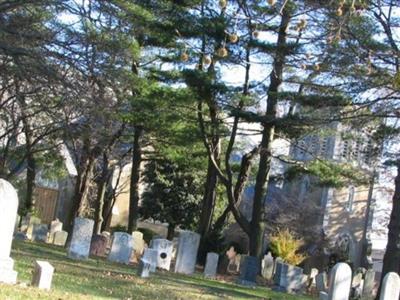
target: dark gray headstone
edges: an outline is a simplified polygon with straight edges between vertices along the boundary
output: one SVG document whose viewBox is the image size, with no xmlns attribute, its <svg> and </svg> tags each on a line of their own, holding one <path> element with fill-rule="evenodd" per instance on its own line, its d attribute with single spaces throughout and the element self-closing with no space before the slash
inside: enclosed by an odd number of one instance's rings
<svg viewBox="0 0 400 300">
<path fill-rule="evenodd" d="M 87 259 L 89 256 L 91 240 L 94 225 L 94 221 L 90 219 L 83 218 L 77 217 L 79 218 L 75 218 L 74 223 L 71 241 L 68 250 L 68 257 L 75 259 Z"/>
<path fill-rule="evenodd" d="M 130 234 L 123 232 L 115 232 L 113 235 L 112 247 L 108 256 L 108 260 L 110 261 L 122 263 L 127 264 L 129 264 L 133 249 L 132 241 L 132 237 Z"/>
<path fill-rule="evenodd" d="M 316 286 L 317 292 L 326 292 L 327 290 L 327 273 L 325 272 L 324 272 L 317 274 L 317 276 L 315 278 L 316 282 Z"/>
<path fill-rule="evenodd" d="M 155 272 L 156 271 L 158 255 L 158 251 L 153 249 L 147 248 L 146 248 L 141 259 L 142 260 L 147 263 L 150 264 L 150 270 L 151 272 Z"/>
<path fill-rule="evenodd" d="M 46 224 L 33 224 L 32 235 L 32 240 L 38 242 L 45 242 L 47 241 L 48 231 L 48 225 Z"/>
<path fill-rule="evenodd" d="M 247 285 L 252 286 L 256 285 L 256 279 L 260 269 L 260 262 L 258 258 L 257 257 L 249 256 L 242 256 L 242 261 L 240 267 L 240 273 L 238 281 L 239 284 Z"/>
<path fill-rule="evenodd" d="M 145 260 L 141 259 L 139 263 L 137 274 L 142 278 L 146 278 L 149 277 L 151 269 L 151 264 Z"/>
</svg>

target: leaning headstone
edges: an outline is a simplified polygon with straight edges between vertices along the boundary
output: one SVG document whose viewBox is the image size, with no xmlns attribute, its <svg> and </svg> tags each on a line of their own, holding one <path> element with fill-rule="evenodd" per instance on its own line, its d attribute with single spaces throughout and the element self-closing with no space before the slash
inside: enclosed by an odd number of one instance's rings
<svg viewBox="0 0 400 300">
<path fill-rule="evenodd" d="M 45 242 L 47 241 L 48 231 L 48 225 L 46 224 L 35 224 L 33 225 L 32 234 L 32 241 L 41 242 Z"/>
<path fill-rule="evenodd" d="M 156 271 L 158 255 L 158 251 L 153 249 L 147 248 L 146 250 L 145 248 L 142 258 L 142 260 L 150 265 L 150 267 L 149 267 L 151 272 L 155 272 Z"/>
<path fill-rule="evenodd" d="M 64 231 L 54 232 L 53 243 L 55 245 L 64 247 L 66 243 L 68 236 L 68 232 Z"/>
<path fill-rule="evenodd" d="M 142 255 L 144 250 L 144 246 L 143 233 L 139 231 L 134 231 L 132 232 L 133 244 L 133 249 L 136 255 L 138 256 Z"/>
<path fill-rule="evenodd" d="M 54 271 L 54 268 L 49 262 L 45 261 L 36 261 L 32 280 L 32 286 L 35 286 L 39 288 L 39 289 L 43 289 L 50 290 Z"/>
<path fill-rule="evenodd" d="M 93 235 L 92 237 L 90 249 L 90 255 L 96 256 L 103 257 L 106 255 L 108 243 L 108 238 L 102 235 Z"/>
<path fill-rule="evenodd" d="M 175 266 L 175 272 L 177 273 L 190 274 L 194 273 L 200 239 L 200 235 L 196 233 L 189 231 L 182 231 L 179 236 L 179 243 L 177 251 L 177 256 Z"/>
<path fill-rule="evenodd" d="M 74 221 L 72 236 L 70 244 L 68 251 L 68 257 L 75 259 L 86 259 L 89 257 L 91 238 L 93 230 L 94 225 L 94 221 L 90 219 L 83 218 L 77 217 Z"/>
<path fill-rule="evenodd" d="M 148 278 L 150 274 L 152 266 L 148 261 L 142 258 L 139 263 L 137 274 L 142 278 Z"/>
<path fill-rule="evenodd" d="M 62 228 L 64 224 L 57 219 L 53 221 L 52 221 L 50 225 L 49 238 L 49 243 L 53 243 L 54 239 L 54 236 L 55 232 L 59 232 L 63 230 Z"/>
<path fill-rule="evenodd" d="M 325 272 L 321 272 L 323 273 L 319 273 L 315 278 L 316 284 L 316 288 L 318 293 L 321 292 L 326 292 L 327 290 L 327 273 Z"/>
<path fill-rule="evenodd" d="M 398 274 L 394 272 L 390 272 L 385 275 L 385 276 L 382 283 L 382 287 L 379 300 L 395 300 L 399 299 L 400 291 L 400 278 Z"/>
<path fill-rule="evenodd" d="M 268 254 L 264 256 L 264 257 L 261 264 L 262 270 L 261 275 L 262 273 L 262 277 L 268 280 L 271 280 L 273 275 L 274 265 L 274 260 L 270 252 L 268 252 Z"/>
<path fill-rule="evenodd" d="M 214 278 L 216 277 L 218 264 L 219 256 L 217 253 L 209 252 L 208 254 L 207 252 L 206 263 L 204 270 L 204 276 L 210 278 Z"/>
<path fill-rule="evenodd" d="M 123 232 L 115 232 L 113 235 L 112 247 L 108 256 L 108 260 L 114 262 L 129 264 L 132 251 L 133 247 L 132 246 L 132 237 L 130 234 Z"/>
<path fill-rule="evenodd" d="M 329 289 L 328 293 L 324 292 L 320 292 L 320 299 L 336 300 L 348 300 L 349 298 L 351 286 L 352 277 L 352 273 L 351 269 L 349 265 L 345 263 L 337 263 L 333 268 L 330 273 L 330 280 Z"/>
<path fill-rule="evenodd" d="M 258 258 L 253 256 L 249 256 L 245 255 L 247 256 L 242 256 L 242 262 L 240 268 L 240 273 L 238 281 L 239 284 L 241 284 L 249 286 L 255 286 L 256 284 L 256 279 L 259 272 L 260 263 Z"/>
<path fill-rule="evenodd" d="M 17 276 L 17 272 L 13 270 L 14 262 L 10 255 L 15 222 L 17 214 L 18 202 L 18 198 L 17 193 L 13 186 L 6 180 L 0 179 L 0 249 L 0 282 L 13 284 L 16 283 Z"/>
<path fill-rule="evenodd" d="M 173 245 L 172 241 L 170 241 L 166 239 L 155 239 L 153 240 L 152 241 L 152 249 L 157 250 L 158 254 L 157 263 L 157 267 L 161 269 L 164 269 L 168 271 L 170 270 L 170 266 L 172 257 Z"/>
<path fill-rule="evenodd" d="M 368 269 L 365 274 L 364 281 L 364 283 L 362 293 L 362 299 L 366 299 L 366 300 L 370 299 L 374 299 L 373 290 L 374 290 L 375 280 L 375 271 L 372 269 Z"/>
</svg>

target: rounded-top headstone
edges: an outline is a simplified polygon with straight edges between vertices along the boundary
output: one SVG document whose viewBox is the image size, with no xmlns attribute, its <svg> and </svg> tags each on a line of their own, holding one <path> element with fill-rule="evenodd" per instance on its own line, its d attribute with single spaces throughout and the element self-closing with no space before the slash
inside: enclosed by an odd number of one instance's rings
<svg viewBox="0 0 400 300">
<path fill-rule="evenodd" d="M 349 265 L 345 263 L 337 263 L 333 268 L 330 273 L 330 285 L 329 289 L 328 300 L 348 300 L 350 292 L 351 287 L 352 275 L 352 271 Z"/>
<path fill-rule="evenodd" d="M 400 289 L 400 278 L 398 274 L 394 272 L 390 272 L 385 275 L 385 276 L 382 283 L 382 287 L 380 296 L 379 300 L 386 300 L 399 299 Z"/>
<path fill-rule="evenodd" d="M 0 248 L 0 259 L 5 258 L 9 258 L 11 250 L 12 239 L 13 235 L 16 218 L 17 214 L 18 204 L 18 198 L 17 193 L 13 186 L 7 181 L 3 179 L 0 179 L 0 208 L 1 206 L 0 215 L 0 239 L 1 243 Z"/>
</svg>

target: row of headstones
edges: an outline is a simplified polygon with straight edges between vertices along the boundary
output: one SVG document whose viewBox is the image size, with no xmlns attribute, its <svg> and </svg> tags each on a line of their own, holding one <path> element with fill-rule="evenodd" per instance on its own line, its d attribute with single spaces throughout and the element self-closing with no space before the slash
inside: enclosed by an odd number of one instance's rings
<svg viewBox="0 0 400 300">
<path fill-rule="evenodd" d="M 139 270 L 140 276 L 144 277 L 148 276 L 149 272 L 154 272 L 157 267 L 162 269 L 169 270 L 170 268 L 173 249 L 173 242 L 165 239 L 155 239 L 150 242 L 149 248 L 145 248 L 139 263 Z M 179 237 L 179 241 L 177 249 L 175 267 L 175 272 L 179 273 L 190 274 L 194 273 L 200 239 L 200 236 L 196 233 L 188 231 L 182 231 Z M 94 224 L 94 220 L 83 218 L 75 218 L 74 223 L 71 240 L 67 251 L 70 258 L 77 259 L 86 259 L 89 257 L 92 240 L 92 233 Z M 129 264 L 134 246 L 132 235 L 122 232 L 115 232 L 112 239 L 112 243 L 110 251 L 108 255 L 108 260 L 113 262 Z"/>
<path fill-rule="evenodd" d="M 347 300 L 350 298 L 352 286 L 352 280 L 354 280 L 350 266 L 345 263 L 339 263 L 334 266 L 330 272 L 329 279 L 329 287 L 327 291 L 321 291 L 319 294 L 319 300 Z M 399 299 L 400 293 L 400 278 L 398 274 L 393 272 L 388 272 L 383 280 L 382 285 L 380 296 L 379 300 L 392 300 Z M 373 299 L 372 288 L 370 294 L 366 294 L 361 297 L 361 299 Z"/>
<path fill-rule="evenodd" d="M 17 215 L 17 220 L 15 228 L 15 238 L 23 240 L 28 239 L 32 241 L 40 242 L 44 242 L 61 246 L 65 246 L 68 236 L 68 232 L 63 231 L 63 223 L 58 220 L 51 221 L 50 227 L 46 224 L 42 224 L 40 219 L 36 217 L 32 216 L 23 217 L 21 226 L 19 229 L 18 226 L 20 217 Z"/>
</svg>

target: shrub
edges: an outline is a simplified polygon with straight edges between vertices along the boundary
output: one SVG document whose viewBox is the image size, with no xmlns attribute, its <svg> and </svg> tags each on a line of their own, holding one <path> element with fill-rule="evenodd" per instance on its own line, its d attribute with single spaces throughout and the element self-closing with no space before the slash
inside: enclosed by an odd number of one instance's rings
<svg viewBox="0 0 400 300">
<path fill-rule="evenodd" d="M 271 237 L 270 242 L 270 246 L 272 253 L 275 257 L 279 257 L 283 259 L 287 263 L 294 265 L 298 265 L 306 258 L 303 254 L 299 253 L 299 249 L 303 244 L 303 240 L 295 238 L 293 234 L 287 229 L 283 230 L 278 230 L 276 234 Z"/>
</svg>

